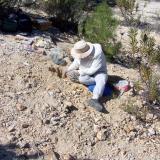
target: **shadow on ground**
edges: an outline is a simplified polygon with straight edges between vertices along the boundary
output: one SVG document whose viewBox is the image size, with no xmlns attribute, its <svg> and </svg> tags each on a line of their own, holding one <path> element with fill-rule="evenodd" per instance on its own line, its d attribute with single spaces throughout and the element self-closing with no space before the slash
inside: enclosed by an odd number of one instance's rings
<svg viewBox="0 0 160 160">
<path fill-rule="evenodd" d="M 46 155 L 41 152 L 38 152 L 34 154 L 26 155 L 25 154 L 21 155 L 17 155 L 16 151 L 18 148 L 19 147 L 15 144 L 8 144 L 4 145 L 0 145 L 0 160 L 49 160 L 51 159 L 46 159 L 45 156 Z M 76 157 L 72 157 L 73 159 L 71 160 L 95 160 L 93 159 L 87 159 L 89 158 L 83 159 L 77 159 Z M 56 155 L 57 160 L 63 160 L 60 157 L 60 156 L 57 152 Z"/>
<path fill-rule="evenodd" d="M 0 160 L 31 160 L 29 159 L 36 160 L 40 160 L 40 157 L 43 157 L 43 153 L 42 152 L 31 154 L 33 155 L 24 155 L 26 154 L 21 155 L 17 155 L 16 151 L 18 148 L 19 147 L 15 144 L 8 144 L 6 145 L 0 145 Z"/>
<path fill-rule="evenodd" d="M 113 92 L 111 96 L 103 97 L 102 97 L 100 101 L 101 101 L 102 104 L 106 104 L 106 102 L 112 99 L 117 99 L 119 97 L 120 93 L 120 92 L 114 89 L 113 84 L 116 83 L 117 83 L 121 80 L 125 80 L 121 77 L 116 75 L 109 75 L 108 78 L 108 83 L 111 87 L 112 85 L 112 88 Z M 103 113 L 107 114 L 110 113 L 106 110 L 108 109 L 103 106 L 104 110 L 103 108 Z"/>
<path fill-rule="evenodd" d="M 55 19 L 47 17 L 43 17 L 43 16 L 25 12 L 20 9 L 16 8 L 8 8 L 2 9 L 0 6 L 0 8 L 2 11 L 0 14 L 0 34 L 5 35 L 11 35 L 15 36 L 15 35 L 19 34 L 28 38 L 34 38 L 35 36 L 39 36 L 45 38 L 50 37 L 54 45 L 57 45 L 57 42 L 67 42 L 71 43 L 68 36 L 76 34 L 71 30 L 73 30 L 71 26 L 74 26 L 74 24 L 68 24 L 68 22 L 58 21 Z M 34 20 L 36 19 L 41 19 L 46 20 L 52 24 L 49 28 L 50 29 L 45 30 L 39 29 L 35 29 Z M 19 25 L 20 15 L 26 18 L 26 16 L 28 21 L 29 19 L 30 24 L 27 24 L 30 26 L 31 24 L 32 28 L 33 29 L 30 29 L 26 32 L 22 31 L 22 27 L 21 30 Z M 13 32 L 13 28 L 11 32 L 4 32 L 4 31 L 3 27 L 5 22 L 5 28 L 7 28 L 9 27 L 11 31 L 11 28 L 15 27 L 12 22 L 13 22 L 13 20 L 17 21 L 15 22 L 18 26 Z M 11 18 L 9 19 L 10 16 L 13 16 L 12 20 Z M 6 19 L 10 22 L 6 21 Z M 24 30 L 24 25 L 23 28 Z M 10 21 L 11 20 L 11 23 Z M 64 28 L 61 28 L 62 27 Z M 26 31 L 26 28 L 25 29 Z"/>
</svg>

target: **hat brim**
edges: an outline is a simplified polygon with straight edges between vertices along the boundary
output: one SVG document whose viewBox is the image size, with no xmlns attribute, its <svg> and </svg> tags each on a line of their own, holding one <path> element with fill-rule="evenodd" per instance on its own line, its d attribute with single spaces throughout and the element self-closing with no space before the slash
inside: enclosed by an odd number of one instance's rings
<svg viewBox="0 0 160 160">
<path fill-rule="evenodd" d="M 89 50 L 83 53 L 77 53 L 75 49 L 73 47 L 71 50 L 71 55 L 75 58 L 82 59 L 87 57 L 93 52 L 93 48 L 94 48 L 93 44 L 89 42 L 86 42 L 89 46 L 90 47 Z"/>
</svg>

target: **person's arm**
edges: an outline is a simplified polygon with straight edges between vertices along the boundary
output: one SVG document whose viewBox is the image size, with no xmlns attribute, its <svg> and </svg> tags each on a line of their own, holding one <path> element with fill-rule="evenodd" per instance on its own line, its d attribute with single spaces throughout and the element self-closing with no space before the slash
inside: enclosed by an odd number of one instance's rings
<svg viewBox="0 0 160 160">
<path fill-rule="evenodd" d="M 77 70 L 79 68 L 79 64 L 77 60 L 75 58 L 74 60 L 68 68 L 67 71 Z"/>
<path fill-rule="evenodd" d="M 102 65 L 103 61 L 103 56 L 100 54 L 96 56 L 90 68 L 81 70 L 79 71 L 80 75 L 92 75 L 96 73 L 102 66 L 103 64 Z"/>
</svg>

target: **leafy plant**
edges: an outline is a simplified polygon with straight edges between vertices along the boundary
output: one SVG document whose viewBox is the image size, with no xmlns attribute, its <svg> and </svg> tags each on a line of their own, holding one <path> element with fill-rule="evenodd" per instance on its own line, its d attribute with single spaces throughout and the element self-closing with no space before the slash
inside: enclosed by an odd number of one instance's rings
<svg viewBox="0 0 160 160">
<path fill-rule="evenodd" d="M 140 120 L 141 121 L 145 122 L 146 118 L 146 116 L 149 111 L 146 107 L 141 107 L 137 105 L 134 104 L 134 102 L 129 102 L 126 104 L 124 104 L 124 108 L 123 108 L 125 112 L 126 112 L 136 117 L 136 119 Z"/>
<path fill-rule="evenodd" d="M 137 41 L 138 30 L 133 28 L 132 27 L 129 31 L 130 44 L 131 54 L 132 58 L 134 58 L 135 54 L 138 53 L 138 49 L 139 51 L 138 46 L 138 39 Z"/>
<path fill-rule="evenodd" d="M 152 37 L 150 36 L 150 32 L 146 30 L 147 31 L 143 31 L 141 35 L 140 46 L 140 52 L 144 55 L 142 56 L 146 57 L 146 60 L 149 65 L 153 65 L 154 63 L 154 61 L 153 61 L 157 51 L 155 48 L 155 41 L 154 37 Z"/>
<path fill-rule="evenodd" d="M 160 101 L 160 89 L 158 86 L 158 82 L 159 80 L 156 75 L 153 71 L 153 67 L 156 63 L 160 63 L 160 62 L 157 61 L 159 56 L 158 57 L 159 52 L 159 48 L 156 47 L 155 41 L 154 37 L 150 36 L 150 32 L 146 30 L 141 33 L 140 41 L 138 42 L 137 38 L 137 34 L 138 34 L 136 29 L 130 29 L 129 33 L 130 45 L 131 50 L 132 58 L 135 58 L 135 53 L 140 52 L 141 54 L 141 61 L 139 61 L 137 62 L 138 66 L 138 70 L 141 78 L 142 83 L 146 85 L 145 86 L 143 89 L 147 90 L 144 98 L 150 103 L 157 102 L 159 103 Z M 138 45 L 139 44 L 141 45 Z"/>
<path fill-rule="evenodd" d="M 83 27 L 83 22 L 85 21 L 87 13 L 93 9 L 97 4 L 98 3 L 94 0 L 83 0 L 79 1 L 75 0 L 40 0 L 38 5 L 36 6 L 43 10 L 47 12 L 50 16 L 51 18 L 50 20 L 54 23 L 55 27 L 57 27 L 61 29 L 61 31 L 73 31 L 77 33 L 78 31 L 78 26 L 80 29 L 82 25 Z"/>
<path fill-rule="evenodd" d="M 86 20 L 84 24 L 83 34 L 86 39 L 94 43 L 96 42 L 101 44 L 105 53 L 106 53 L 106 56 L 111 59 L 112 58 L 117 54 L 121 46 L 121 43 L 116 42 L 114 38 L 115 36 L 115 30 L 118 24 L 118 22 L 112 15 L 112 11 L 105 2 L 103 2 L 95 8 L 95 9 L 92 13 Z"/>
<path fill-rule="evenodd" d="M 134 84 L 134 88 L 136 92 L 138 92 L 143 89 L 142 84 L 142 82 L 140 81 L 136 81 Z"/>
<path fill-rule="evenodd" d="M 152 79 L 150 83 L 148 96 L 151 103 L 156 102 L 154 101 L 160 102 L 160 92 L 158 86 L 158 82 L 159 78 L 155 77 L 152 77 Z"/>
<path fill-rule="evenodd" d="M 42 8 L 43 9 L 48 13 L 51 15 L 61 19 L 62 20 L 76 22 L 80 21 L 79 20 L 79 19 L 85 10 L 86 11 L 91 10 L 94 5 L 95 5 L 95 1 L 93 0 L 87 1 L 89 0 L 83 0 L 79 1 L 75 0 L 41 0 L 41 2 L 40 4 Z"/>
<path fill-rule="evenodd" d="M 141 23 L 140 20 L 143 13 L 141 14 L 137 14 L 137 15 L 136 17 L 136 13 L 138 13 L 139 4 L 138 4 L 136 0 L 117 0 L 118 7 L 120 8 L 121 13 L 124 18 L 127 25 L 137 26 L 138 25 Z M 144 6 L 144 8 L 146 4 L 145 2 Z"/>
</svg>

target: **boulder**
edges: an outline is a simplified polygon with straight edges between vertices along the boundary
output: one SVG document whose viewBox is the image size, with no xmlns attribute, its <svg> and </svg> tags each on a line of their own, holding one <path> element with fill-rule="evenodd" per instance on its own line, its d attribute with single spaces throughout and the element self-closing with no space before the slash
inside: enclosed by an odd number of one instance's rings
<svg viewBox="0 0 160 160">
<path fill-rule="evenodd" d="M 65 58 L 65 52 L 60 48 L 53 48 L 51 51 L 50 56 L 54 64 L 61 65 L 63 66 L 66 65 L 66 62 L 64 58 Z"/>
</svg>

